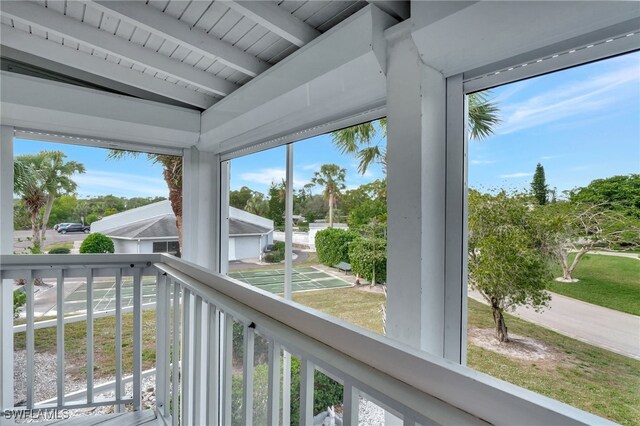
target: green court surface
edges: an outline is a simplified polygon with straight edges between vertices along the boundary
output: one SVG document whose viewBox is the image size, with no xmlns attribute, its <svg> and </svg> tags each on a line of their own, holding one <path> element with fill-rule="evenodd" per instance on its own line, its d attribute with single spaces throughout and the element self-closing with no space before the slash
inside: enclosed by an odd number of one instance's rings
<svg viewBox="0 0 640 426">
<path fill-rule="evenodd" d="M 115 280 L 96 278 L 93 283 L 93 307 L 94 311 L 98 311 L 115 309 Z M 64 307 L 65 313 L 70 313 L 86 311 L 86 304 L 87 306 L 86 284 L 83 284 L 65 298 Z M 156 296 L 156 292 L 155 277 L 142 277 L 142 304 L 155 302 Z M 133 306 L 133 283 L 131 278 L 123 278 L 121 289 L 121 305 L 123 308 Z"/>
<path fill-rule="evenodd" d="M 352 284 L 330 275 L 313 267 L 302 267 L 293 269 L 292 274 L 292 291 L 295 292 L 311 290 L 326 289 L 344 287 L 348 287 Z M 235 271 L 228 274 L 231 277 L 273 293 L 283 293 L 284 289 L 284 269 L 266 269 L 262 270 Z"/>
</svg>

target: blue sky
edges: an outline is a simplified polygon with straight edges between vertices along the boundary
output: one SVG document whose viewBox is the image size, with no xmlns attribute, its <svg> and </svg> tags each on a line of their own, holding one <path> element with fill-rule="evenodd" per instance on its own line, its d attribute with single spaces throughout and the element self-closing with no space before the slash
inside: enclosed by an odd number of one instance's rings
<svg viewBox="0 0 640 426">
<path fill-rule="evenodd" d="M 640 52 L 570 69 L 492 89 L 491 96 L 500 106 L 502 123 L 496 128 L 493 136 L 481 141 L 471 141 L 469 147 L 469 181 L 471 187 L 489 189 L 498 188 L 527 189 L 538 161 L 544 165 L 548 186 L 557 188 L 559 192 L 588 184 L 591 180 L 614 175 L 640 172 Z M 167 192 L 160 167 L 147 161 L 145 157 L 116 161 L 106 161 L 107 150 L 69 145 L 17 140 L 14 149 L 16 155 L 47 149 L 63 150 L 69 158 L 86 164 L 87 173 L 75 177 L 80 196 L 115 194 L 119 196 L 166 196 Z M 339 153 L 333 146 L 330 135 L 322 135 L 294 144 L 294 186 L 298 188 L 307 183 L 322 164 L 335 163 L 347 169 L 347 187 L 352 188 L 384 176 L 379 166 L 372 166 L 365 176 L 357 174 L 357 160 Z M 285 148 L 281 147 L 232 160 L 231 189 L 245 186 L 266 193 L 271 182 L 283 180 L 285 173 Z"/>
</svg>

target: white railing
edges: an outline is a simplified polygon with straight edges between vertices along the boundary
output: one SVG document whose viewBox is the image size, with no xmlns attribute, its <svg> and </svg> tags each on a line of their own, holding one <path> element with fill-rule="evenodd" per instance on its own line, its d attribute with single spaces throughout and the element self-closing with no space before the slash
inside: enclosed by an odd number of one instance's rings
<svg viewBox="0 0 640 426">
<path fill-rule="evenodd" d="M 604 424 L 606 420 L 467 368 L 424 353 L 324 314 L 173 257 L 165 255 L 112 256 L 2 256 L 2 278 L 15 278 L 21 272 L 30 271 L 32 277 L 47 273 L 56 276 L 97 276 L 109 269 L 133 276 L 136 285 L 134 315 L 139 337 L 141 316 L 140 275 L 157 274 L 157 298 L 156 411 L 166 424 L 193 424 L 228 425 L 232 423 L 232 378 L 239 366 L 233 366 L 233 323 L 240 323 L 243 331 L 242 393 L 240 404 L 242 424 L 253 424 L 253 361 L 257 335 L 268 342 L 268 388 L 266 404 L 266 422 L 270 425 L 282 424 L 285 418 L 281 408 L 281 360 L 285 351 L 300 359 L 300 425 L 313 425 L 314 370 L 319 370 L 343 385 L 343 421 L 345 425 L 358 425 L 358 410 L 360 395 L 376 403 L 407 425 L 424 424 Z M 139 340 L 135 340 L 137 346 L 134 351 L 134 401 L 118 400 L 109 404 L 132 402 L 139 409 L 141 363 Z M 28 352 L 32 350 L 33 324 L 26 327 Z M 27 305 L 27 319 L 33 323 L 32 307 Z M 58 406 L 65 406 L 65 399 L 58 396 Z M 85 405 L 91 403 L 91 393 L 87 392 Z M 92 387 L 91 376 L 87 374 L 87 388 Z M 64 321 L 58 320 L 58 327 L 64 326 Z M 8 379 L 2 371 L 3 384 Z"/>
</svg>

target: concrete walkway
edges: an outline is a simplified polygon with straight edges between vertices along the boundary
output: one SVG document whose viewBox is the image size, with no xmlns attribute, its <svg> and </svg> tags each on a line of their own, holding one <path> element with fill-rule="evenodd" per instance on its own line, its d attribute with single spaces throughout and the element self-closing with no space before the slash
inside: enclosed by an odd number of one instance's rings
<svg viewBox="0 0 640 426">
<path fill-rule="evenodd" d="M 640 359 L 640 317 L 591 304 L 551 292 L 552 298 L 549 308 L 540 313 L 536 313 L 533 309 L 521 307 L 511 314 L 528 321 L 584 342 L 636 359 Z M 476 300 L 486 304 L 486 302 L 479 293 L 469 290 L 469 296 Z"/>
</svg>

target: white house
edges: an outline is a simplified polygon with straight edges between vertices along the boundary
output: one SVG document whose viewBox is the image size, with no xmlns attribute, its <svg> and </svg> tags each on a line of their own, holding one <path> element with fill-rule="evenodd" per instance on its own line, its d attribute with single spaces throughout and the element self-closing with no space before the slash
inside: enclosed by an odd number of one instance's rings
<svg viewBox="0 0 640 426">
<path fill-rule="evenodd" d="M 91 231 L 103 233 L 108 236 L 114 241 L 115 253 L 164 253 L 177 254 L 179 250 L 178 235 L 176 220 L 169 201 L 165 200 L 109 216 L 91 224 Z M 261 254 L 269 244 L 273 243 L 273 221 L 230 206 L 229 213 L 229 260 L 238 260 L 254 258 L 259 258 Z"/>
</svg>

